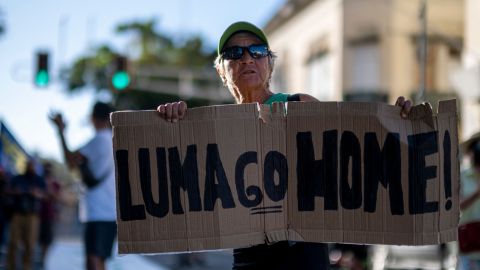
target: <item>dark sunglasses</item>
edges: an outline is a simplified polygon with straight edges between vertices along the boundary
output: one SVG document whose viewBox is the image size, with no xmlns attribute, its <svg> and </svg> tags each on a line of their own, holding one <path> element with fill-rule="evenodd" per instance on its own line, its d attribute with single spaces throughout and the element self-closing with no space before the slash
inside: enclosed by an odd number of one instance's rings
<svg viewBox="0 0 480 270">
<path fill-rule="evenodd" d="M 271 54 L 270 53 L 270 52 L 267 45 L 265 44 L 253 44 L 245 47 L 241 46 L 235 46 L 229 47 L 224 49 L 221 54 L 223 59 L 232 60 L 237 60 L 242 58 L 245 51 L 246 49 L 252 58 L 257 59 L 265 57 Z"/>
</svg>

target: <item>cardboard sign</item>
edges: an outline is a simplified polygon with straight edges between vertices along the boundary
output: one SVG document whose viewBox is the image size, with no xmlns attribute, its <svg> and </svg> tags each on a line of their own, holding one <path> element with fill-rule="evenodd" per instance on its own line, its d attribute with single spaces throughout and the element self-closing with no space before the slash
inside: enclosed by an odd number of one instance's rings
<svg viewBox="0 0 480 270">
<path fill-rule="evenodd" d="M 276 103 L 271 107 L 254 104 L 217 106 L 189 109 L 186 118 L 176 123 L 170 123 L 159 117 L 155 111 L 116 112 L 112 114 L 114 152 L 116 168 L 119 253 L 159 253 L 243 247 L 282 240 L 379 244 L 414 245 L 435 244 L 456 240 L 459 215 L 459 170 L 456 101 L 440 101 L 438 115 L 433 115 L 430 105 L 414 106 L 408 120 L 400 118 L 400 107 L 374 103 L 313 102 Z"/>
</svg>

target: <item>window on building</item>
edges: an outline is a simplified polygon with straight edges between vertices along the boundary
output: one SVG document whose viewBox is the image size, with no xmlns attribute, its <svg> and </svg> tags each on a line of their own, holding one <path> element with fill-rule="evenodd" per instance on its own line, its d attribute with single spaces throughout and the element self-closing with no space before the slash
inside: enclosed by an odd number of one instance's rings
<svg viewBox="0 0 480 270">
<path fill-rule="evenodd" d="M 425 76 L 426 94 L 429 92 L 451 92 L 452 88 L 453 88 L 449 80 L 449 74 L 458 69 L 461 65 L 461 56 L 460 49 L 454 45 L 459 46 L 456 39 L 442 36 L 432 36 L 428 38 L 426 61 L 426 72 Z M 414 37 L 413 41 L 417 51 L 416 52 L 417 61 L 415 66 L 412 70 L 414 78 L 416 78 L 415 83 L 419 89 L 422 75 L 420 68 L 422 59 L 420 59 L 420 44 L 418 44 L 418 37 Z"/>
<path fill-rule="evenodd" d="M 321 100 L 325 101 L 334 99 L 334 89 L 332 67 L 332 63 L 331 56 L 326 52 L 321 52 L 310 58 L 310 59 L 307 63 L 307 86 L 313 96 Z"/>
<path fill-rule="evenodd" d="M 380 57 L 379 46 L 377 42 L 356 44 L 351 46 L 352 57 L 351 66 L 351 91 L 358 92 L 377 92 L 381 89 L 380 70 Z"/>
<path fill-rule="evenodd" d="M 283 62 L 276 62 L 275 65 L 274 70 L 271 81 L 270 89 L 272 89 L 275 91 L 288 91 L 287 87 L 286 76 L 285 68 L 285 63 Z"/>
</svg>

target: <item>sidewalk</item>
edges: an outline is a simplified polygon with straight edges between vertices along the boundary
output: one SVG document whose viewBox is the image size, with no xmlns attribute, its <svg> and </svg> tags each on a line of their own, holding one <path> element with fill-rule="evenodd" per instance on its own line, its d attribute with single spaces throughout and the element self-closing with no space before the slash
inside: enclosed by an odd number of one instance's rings
<svg viewBox="0 0 480 270">
<path fill-rule="evenodd" d="M 47 258 L 45 270 L 62 270 L 66 269 L 75 270 L 83 270 L 84 266 L 83 247 L 80 239 L 59 239 L 54 242 Z M 155 270 L 166 270 L 168 269 L 152 262 L 139 255 L 135 255 L 121 256 L 115 255 L 107 262 L 107 269 L 124 270 L 130 269 Z M 36 267 L 35 269 L 40 269 Z"/>
<path fill-rule="evenodd" d="M 209 269 L 224 270 L 231 269 L 232 265 L 232 256 L 231 251 L 220 251 L 196 253 L 190 257 L 186 254 L 147 255 L 129 254 L 131 255 L 114 255 L 107 263 L 107 270 L 188 270 L 205 270 Z M 46 260 L 44 270 L 84 270 L 84 264 L 83 246 L 80 238 L 65 238 L 60 237 L 54 241 Z M 38 252 L 35 255 L 34 266 L 33 270 L 42 270 Z M 2 253 L 2 263 L 0 263 L 0 270 L 6 269 L 4 263 L 6 255 L 5 249 Z"/>
</svg>

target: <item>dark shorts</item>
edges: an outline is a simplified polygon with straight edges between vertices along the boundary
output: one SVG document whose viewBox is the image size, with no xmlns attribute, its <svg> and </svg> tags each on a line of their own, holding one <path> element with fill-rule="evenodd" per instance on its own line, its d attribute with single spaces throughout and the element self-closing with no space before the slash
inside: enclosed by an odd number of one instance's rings
<svg viewBox="0 0 480 270">
<path fill-rule="evenodd" d="M 98 222 L 87 222 L 86 225 L 84 238 L 86 250 L 86 255 L 94 255 L 99 257 L 103 259 L 107 259 L 111 256 L 114 240 L 116 236 L 117 231 L 117 227 L 116 222 L 96 221 Z"/>
<path fill-rule="evenodd" d="M 286 269 L 321 270 L 330 269 L 328 250 L 328 246 L 322 243 L 294 242 L 290 243 L 286 241 L 282 241 L 269 245 L 263 244 L 247 248 L 235 249 L 234 252 L 234 258 L 233 269 L 237 270 L 256 269 L 272 269 L 281 270 Z"/>
</svg>

